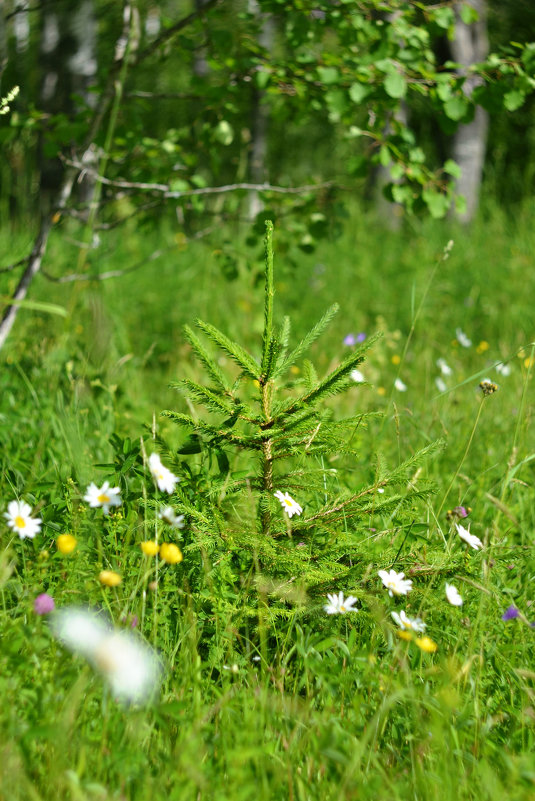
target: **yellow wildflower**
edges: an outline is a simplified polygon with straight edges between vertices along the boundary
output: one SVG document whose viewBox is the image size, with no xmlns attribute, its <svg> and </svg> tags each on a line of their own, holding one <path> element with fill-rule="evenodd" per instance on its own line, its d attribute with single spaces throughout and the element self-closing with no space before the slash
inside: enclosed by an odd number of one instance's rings
<svg viewBox="0 0 535 801">
<path fill-rule="evenodd" d="M 113 571 L 107 570 L 102 570 L 99 575 L 99 581 L 105 586 L 111 587 L 115 587 L 119 585 L 122 581 L 121 576 L 117 573 Z"/>
<path fill-rule="evenodd" d="M 489 343 L 484 340 L 480 342 L 476 348 L 476 352 L 479 354 L 483 353 L 489 349 Z"/>
<path fill-rule="evenodd" d="M 161 559 L 169 564 L 177 564 L 183 560 L 183 556 L 181 551 L 178 546 L 172 543 L 162 543 L 160 550 L 160 555 Z"/>
<path fill-rule="evenodd" d="M 396 631 L 397 636 L 404 640 L 409 641 L 413 640 L 413 636 L 410 631 L 402 630 L 401 629 Z M 429 638 L 424 638 L 427 639 Z"/>
<path fill-rule="evenodd" d="M 427 653 L 432 653 L 436 652 L 438 647 L 436 643 L 432 639 L 427 636 L 423 636 L 425 637 L 415 639 L 416 645 L 423 651 Z"/>
<path fill-rule="evenodd" d="M 73 535 L 69 534 L 62 534 L 57 537 L 56 544 L 58 549 L 62 554 L 66 555 L 72 553 L 75 549 L 77 545 L 77 540 Z"/>
<path fill-rule="evenodd" d="M 401 362 L 401 358 L 398 354 L 394 354 L 391 358 L 391 361 L 393 365 L 399 365 Z"/>
<path fill-rule="evenodd" d="M 160 546 L 154 541 L 145 541 L 139 544 L 143 553 L 148 556 L 156 556 L 160 550 Z"/>
</svg>

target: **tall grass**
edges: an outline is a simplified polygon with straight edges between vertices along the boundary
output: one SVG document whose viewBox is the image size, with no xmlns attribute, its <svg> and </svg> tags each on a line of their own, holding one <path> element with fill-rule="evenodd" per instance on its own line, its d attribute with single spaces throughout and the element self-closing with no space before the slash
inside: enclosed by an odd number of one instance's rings
<svg viewBox="0 0 535 801">
<path fill-rule="evenodd" d="M 171 229 L 107 239 L 100 270 L 121 270 L 165 246 L 173 249 L 132 273 L 82 288 L 36 280 L 33 297 L 61 304 L 70 312 L 67 321 L 24 310 L 3 353 L 0 380 L 0 480 L 2 513 L 12 497 L 24 497 L 46 522 L 35 541 L 14 539 L 2 523 L 0 557 L 0 688 L 0 797 L 9 800 L 178 799 L 400 799 L 530 799 L 535 794 L 533 628 L 534 435 L 532 430 L 534 342 L 530 264 L 534 236 L 528 213 L 512 221 L 492 210 L 469 231 L 435 223 L 415 224 L 400 233 L 387 233 L 371 218 L 357 213 L 340 235 L 289 265 L 275 251 L 277 314 L 292 313 L 296 341 L 333 301 L 342 306 L 334 325 L 314 347 L 314 360 L 325 373 L 348 353 L 342 339 L 349 333 L 384 331 L 361 369 L 367 383 L 330 402 L 337 417 L 361 411 L 382 411 L 360 435 L 360 455 L 348 468 L 348 481 L 356 488 L 440 436 L 448 443 L 412 480 L 432 479 L 437 489 L 431 500 L 414 503 L 411 525 L 401 525 L 394 511 L 377 515 L 355 530 L 354 581 L 343 590 L 358 596 L 358 613 L 326 616 L 322 599 L 274 588 L 286 600 L 287 618 L 275 617 L 269 598 L 274 587 L 253 586 L 237 571 L 233 585 L 220 583 L 208 558 L 204 563 L 204 594 L 192 595 L 187 528 L 183 534 L 184 563 L 160 567 L 157 594 L 150 587 L 156 566 L 141 555 L 137 543 L 155 532 L 151 479 L 129 455 L 156 437 L 173 454 L 184 438 L 159 412 L 182 403 L 168 382 L 198 375 L 181 327 L 199 315 L 260 352 L 263 307 L 259 277 L 262 244 L 246 244 L 246 232 L 220 231 L 209 244 L 174 245 Z M 33 612 L 34 597 L 46 589 L 60 606 L 91 604 L 126 626 L 138 614 L 141 634 L 159 649 L 167 668 L 159 700 L 145 708 L 119 706 L 82 658 L 70 656 L 51 636 L 46 620 Z M 107 521 L 80 500 L 88 483 L 109 478 L 130 489 L 123 509 Z M 397 636 L 391 610 L 423 616 L 438 651 L 429 654 Z M 391 600 L 380 585 L 376 570 L 387 565 L 410 574 L 415 587 L 407 599 Z M 458 504 L 471 507 L 471 531 L 485 543 L 481 552 L 464 547 L 445 513 Z M 74 253 L 58 234 L 51 242 L 47 268 L 55 274 L 70 271 Z M 101 561 L 125 574 L 118 588 L 100 587 L 96 574 Z M 56 550 L 56 536 L 67 531 L 78 537 L 77 551 L 67 557 Z M 229 283 L 221 272 L 221 249 L 232 252 L 239 278 Z M 245 615 L 239 593 L 256 593 L 257 620 Z M 465 604 L 451 607 L 444 596 L 445 581 L 456 584 Z M 484 399 L 477 385 L 486 376 L 497 383 L 500 391 Z M 176 456 L 176 464 L 196 470 L 196 457 Z M 12 239 L 4 248 L 18 258 L 24 246 Z M 501 615 L 513 604 L 521 616 L 504 622 Z M 473 342 L 465 349 L 455 337 L 459 327 Z M 453 372 L 443 376 L 435 363 L 442 357 Z M 331 473 L 325 491 L 336 493 L 338 479 Z M 512 368 L 508 376 L 495 372 L 499 360 Z M 441 260 L 449 239 L 455 240 L 448 260 Z M 13 276 L 4 274 L 1 289 L 6 292 Z M 319 469 L 339 466 L 336 458 Z M 399 377 L 407 390 L 394 389 Z"/>
</svg>

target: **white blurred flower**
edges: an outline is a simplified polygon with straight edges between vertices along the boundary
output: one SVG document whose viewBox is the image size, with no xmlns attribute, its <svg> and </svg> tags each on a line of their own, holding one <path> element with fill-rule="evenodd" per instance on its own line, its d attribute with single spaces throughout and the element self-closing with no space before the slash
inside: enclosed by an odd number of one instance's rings
<svg viewBox="0 0 535 801">
<path fill-rule="evenodd" d="M 483 547 L 482 541 L 475 535 L 471 534 L 469 530 L 458 523 L 455 524 L 458 535 L 469 545 L 476 550 Z"/>
<path fill-rule="evenodd" d="M 352 608 L 357 601 L 357 599 L 351 595 L 344 599 L 344 593 L 340 592 L 337 594 L 327 594 L 328 604 L 324 605 L 324 610 L 329 614 L 343 614 L 349 612 L 355 612 L 359 610 Z"/>
<path fill-rule="evenodd" d="M 303 511 L 301 506 L 287 493 L 288 492 L 284 493 L 279 490 L 274 493 L 274 495 L 279 501 L 284 509 L 287 513 L 290 518 L 295 514 L 300 515 Z"/>
<path fill-rule="evenodd" d="M 171 471 L 162 464 L 160 457 L 157 453 L 152 453 L 149 459 L 149 468 L 153 478 L 157 485 L 160 491 L 164 491 L 170 494 L 174 492 L 175 486 L 179 481 L 180 479 L 174 475 Z"/>
<path fill-rule="evenodd" d="M 456 328 L 456 338 L 461 346 L 467 348 L 471 347 L 472 342 L 462 330 L 461 328 Z"/>
<path fill-rule="evenodd" d="M 110 487 L 109 482 L 105 482 L 100 489 L 93 483 L 90 484 L 83 499 L 92 507 L 102 507 L 104 514 L 108 514 L 111 506 L 117 506 L 121 505 L 120 491 L 119 487 Z"/>
<path fill-rule="evenodd" d="M 130 632 L 113 629 L 93 612 L 89 610 L 65 607 L 56 611 L 50 617 L 52 629 L 56 637 L 72 652 L 86 658 L 89 662 L 107 681 L 115 698 L 129 702 L 141 702 L 147 699 L 158 685 L 162 671 L 161 664 L 155 651 L 146 643 Z"/>
<path fill-rule="evenodd" d="M 404 392 L 407 390 L 407 386 L 399 377 L 394 381 L 394 386 L 397 391 Z"/>
<path fill-rule="evenodd" d="M 393 570 L 388 571 L 384 570 L 379 570 L 378 574 L 384 585 L 388 590 L 391 597 L 395 595 L 406 595 L 412 588 L 412 580 L 404 578 L 405 574 L 402 572 L 398 573 Z"/>
<path fill-rule="evenodd" d="M 439 368 L 443 376 L 451 376 L 453 372 L 451 368 L 447 363 L 444 358 L 439 358 L 436 362 L 437 367 Z"/>
<path fill-rule="evenodd" d="M 356 369 L 353 369 L 350 374 L 351 379 L 357 383 L 362 383 L 366 380 L 363 374 L 360 370 Z"/>
<path fill-rule="evenodd" d="M 180 529 L 184 527 L 184 514 L 176 515 L 174 509 L 170 506 L 166 506 L 160 510 L 159 515 L 160 519 L 161 519 L 169 525 L 175 528 L 180 528 Z"/>
<path fill-rule="evenodd" d="M 446 597 L 448 601 L 451 605 L 458 606 L 462 606 L 463 600 L 455 586 L 450 584 L 446 583 L 445 588 Z"/>
<path fill-rule="evenodd" d="M 442 377 L 438 376 L 435 380 L 435 384 L 439 392 L 443 393 L 447 391 L 447 386 L 445 382 Z"/>
<path fill-rule="evenodd" d="M 511 366 L 502 362 L 498 362 L 495 366 L 496 371 L 501 375 L 505 377 L 509 376 L 511 372 Z"/>
<path fill-rule="evenodd" d="M 390 614 L 398 626 L 403 630 L 410 630 L 419 633 L 423 633 L 426 628 L 426 624 L 419 618 L 409 618 L 404 610 L 399 613 L 395 612 L 395 611 Z"/>
<path fill-rule="evenodd" d="M 28 538 L 34 538 L 36 534 L 40 532 L 42 519 L 31 517 L 31 507 L 23 501 L 17 501 L 13 500 L 8 505 L 8 511 L 3 515 L 7 520 L 8 527 L 18 534 L 21 539 Z"/>
</svg>

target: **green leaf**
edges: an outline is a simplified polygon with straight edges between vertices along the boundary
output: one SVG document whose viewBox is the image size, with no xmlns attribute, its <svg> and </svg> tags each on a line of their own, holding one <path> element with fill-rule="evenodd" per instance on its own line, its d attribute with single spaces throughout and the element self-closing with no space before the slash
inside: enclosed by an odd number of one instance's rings
<svg viewBox="0 0 535 801">
<path fill-rule="evenodd" d="M 67 317 L 67 310 L 59 305 L 46 302 L 29 300 L 17 300 L 9 299 L 5 300 L 1 301 L 7 305 L 18 306 L 19 308 L 48 313 L 64 317 Z"/>
<path fill-rule="evenodd" d="M 479 20 L 479 14 L 477 10 L 471 6 L 465 3 L 461 6 L 460 15 L 462 20 L 467 26 Z"/>
<path fill-rule="evenodd" d="M 422 198 L 426 204 L 432 217 L 435 219 L 441 219 L 446 215 L 451 204 L 451 199 L 446 195 L 438 191 L 434 186 L 423 188 L 422 194 Z"/>
<path fill-rule="evenodd" d="M 326 92 L 325 97 L 326 104 L 332 121 L 338 121 L 347 109 L 348 105 L 347 96 L 344 90 L 337 88 L 333 88 Z"/>
<path fill-rule="evenodd" d="M 462 119 L 466 116 L 469 106 L 469 101 L 464 95 L 458 95 L 451 98 L 445 102 L 443 107 L 446 115 L 450 120 L 458 121 Z"/>
<path fill-rule="evenodd" d="M 318 66 L 318 73 L 320 80 L 323 84 L 330 85 L 335 84 L 339 79 L 339 70 L 335 67 L 326 67 Z"/>
<path fill-rule="evenodd" d="M 349 89 L 349 95 L 351 100 L 357 105 L 361 104 L 363 100 L 367 97 L 370 91 L 368 87 L 361 83 L 354 83 Z"/>
<path fill-rule="evenodd" d="M 382 145 L 379 152 L 379 161 L 382 167 L 386 167 L 390 164 L 391 158 L 389 149 L 386 145 Z"/>
<path fill-rule="evenodd" d="M 508 111 L 512 112 L 516 110 L 522 106 L 525 100 L 526 96 L 524 92 L 520 90 L 516 89 L 508 92 L 504 95 L 503 102 L 505 107 Z"/>
<path fill-rule="evenodd" d="M 229 122 L 225 120 L 220 120 L 216 127 L 214 132 L 214 136 L 215 140 L 224 146 L 229 146 L 233 142 L 234 136 L 234 132 L 233 128 Z"/>
<path fill-rule="evenodd" d="M 404 76 L 397 72 L 390 72 L 386 77 L 384 83 L 384 88 L 386 92 L 391 98 L 398 99 L 405 97 L 407 89 L 407 84 Z"/>
<path fill-rule="evenodd" d="M 448 159 L 445 163 L 443 168 L 446 173 L 452 176 L 457 179 L 461 178 L 462 171 L 459 165 L 451 159 Z"/>
<path fill-rule="evenodd" d="M 437 26 L 445 30 L 449 30 L 451 26 L 453 26 L 455 22 L 454 11 L 449 7 L 439 7 L 432 10 L 432 19 Z"/>
</svg>

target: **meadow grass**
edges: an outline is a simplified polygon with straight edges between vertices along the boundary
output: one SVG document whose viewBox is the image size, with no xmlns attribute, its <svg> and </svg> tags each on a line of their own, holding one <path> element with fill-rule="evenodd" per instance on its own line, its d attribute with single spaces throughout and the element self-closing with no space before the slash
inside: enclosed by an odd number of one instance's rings
<svg viewBox="0 0 535 801">
<path fill-rule="evenodd" d="M 385 231 L 371 216 L 356 212 L 337 237 L 323 242 L 312 256 L 276 246 L 276 319 L 292 314 L 294 343 L 333 301 L 342 307 L 327 332 L 311 348 L 320 375 L 340 362 L 350 347 L 342 343 L 347 334 L 384 332 L 360 368 L 366 381 L 327 403 L 337 417 L 380 410 L 358 434 L 359 458 L 318 462 L 329 497 L 344 487 L 359 488 L 440 437 L 447 444 L 411 476 L 411 482 L 433 481 L 435 493 L 411 504 L 408 524 L 396 508 L 348 526 L 354 541 L 352 582 L 307 593 L 298 580 L 273 587 L 252 582 L 248 571 L 222 575 L 205 552 L 198 556 L 189 526 L 175 534 L 185 561 L 171 566 L 142 555 L 138 542 L 154 537 L 157 507 L 167 497 L 156 490 L 139 452 L 161 450 L 200 508 L 209 487 L 203 456 L 176 453 L 185 435 L 159 412 L 164 408 L 188 411 L 185 399 L 167 385 L 178 378 L 201 378 L 181 328 L 198 316 L 214 324 L 259 355 L 262 329 L 261 243 L 247 243 L 248 231 L 221 230 L 209 243 L 184 243 L 170 227 L 107 237 L 98 265 L 101 271 L 123 269 L 169 247 L 161 258 L 117 279 L 81 285 L 36 281 L 31 296 L 65 306 L 66 319 L 24 310 L 1 356 L 0 450 L 2 513 L 13 498 L 24 498 L 45 522 L 35 540 L 21 540 L 3 523 L 0 562 L 1 610 L 0 799 L 151 799 L 441 799 L 531 799 L 535 795 L 533 627 L 534 437 L 532 432 L 534 341 L 529 272 L 534 236 L 527 209 L 512 220 L 492 209 L 469 230 L 436 223 L 416 223 L 399 233 Z M 127 629 L 136 615 L 140 634 L 160 652 L 166 668 L 161 692 L 149 706 L 121 706 L 83 658 L 70 655 L 52 635 L 46 618 L 33 612 L 34 597 L 46 590 L 59 606 L 92 605 Z M 424 618 L 437 650 L 431 654 L 399 636 L 390 612 L 403 610 Z M 82 501 L 89 482 L 119 484 L 125 504 L 107 517 Z M 482 551 L 463 545 L 445 512 L 459 504 L 470 508 L 471 532 L 484 541 Z M 407 598 L 389 599 L 376 571 L 392 567 L 409 575 L 415 585 Z M 48 269 L 56 274 L 72 271 L 76 252 L 58 233 L 49 244 Z M 359 612 L 326 616 L 324 594 L 341 590 L 356 596 Z M 226 537 L 254 513 L 254 499 L 229 514 Z M 97 574 L 103 567 L 121 572 L 124 581 L 116 588 L 100 585 Z M 3 250 L 16 260 L 24 251 L 26 234 L 13 234 Z M 78 541 L 73 554 L 58 552 L 56 537 L 69 531 Z M 445 600 L 444 582 L 455 583 L 465 602 L 459 608 Z M 221 270 L 222 254 L 232 254 L 237 280 L 228 281 Z M 477 385 L 487 376 L 500 387 L 486 398 Z M 521 613 L 505 622 L 501 616 L 512 605 Z M 0 290 L 8 292 L 14 277 L 4 273 Z M 472 340 L 469 348 L 459 344 L 458 327 Z M 495 371 L 497 361 L 511 367 L 508 376 Z M 317 499 L 305 492 L 297 499 L 313 506 Z M 243 598 L 253 597 L 256 615 L 252 617 Z M 451 238 L 455 242 L 446 260 L 443 252 Z M 438 358 L 452 369 L 443 376 Z M 294 365 L 298 381 L 304 364 Z"/>
</svg>

